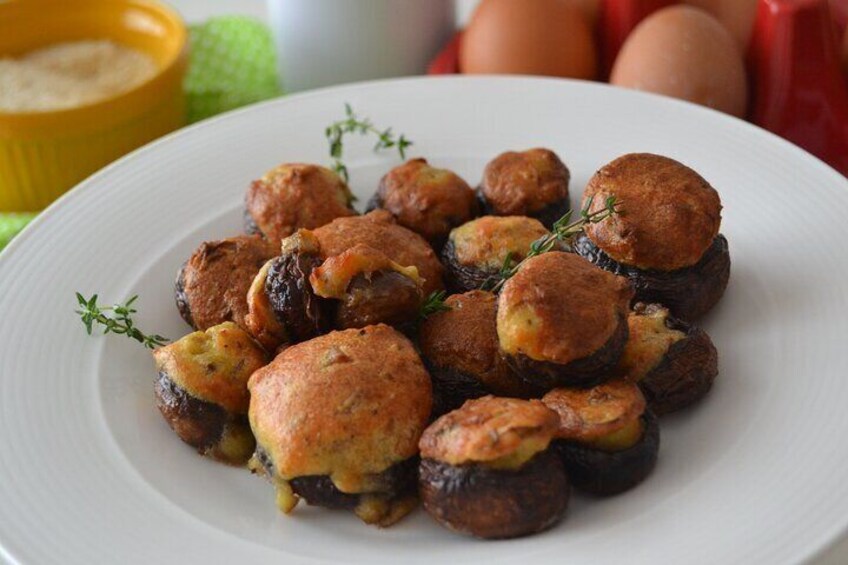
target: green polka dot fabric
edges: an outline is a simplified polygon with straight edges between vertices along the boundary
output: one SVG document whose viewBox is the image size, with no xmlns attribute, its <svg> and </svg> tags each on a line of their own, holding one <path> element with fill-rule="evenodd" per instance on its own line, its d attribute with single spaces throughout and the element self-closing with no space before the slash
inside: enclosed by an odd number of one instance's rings
<svg viewBox="0 0 848 565">
<path fill-rule="evenodd" d="M 12 238 L 20 232 L 33 218 L 36 214 L 24 213 L 2 213 L 0 216 L 0 252 L 10 242 Z"/>
<path fill-rule="evenodd" d="M 184 83 L 188 106 L 188 121 L 192 123 L 223 112 L 256 102 L 279 96 L 282 92 L 279 86 L 274 46 L 270 31 L 266 25 L 252 18 L 241 16 L 226 16 L 211 19 L 201 24 L 190 26 L 190 66 Z"/>
</svg>

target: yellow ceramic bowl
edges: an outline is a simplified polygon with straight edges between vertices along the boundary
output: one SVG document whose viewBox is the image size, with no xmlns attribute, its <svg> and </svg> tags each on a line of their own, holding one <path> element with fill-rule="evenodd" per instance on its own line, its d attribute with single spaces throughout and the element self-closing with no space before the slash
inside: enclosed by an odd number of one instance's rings
<svg viewBox="0 0 848 565">
<path fill-rule="evenodd" d="M 182 82 L 187 63 L 187 33 L 179 15 L 156 0 L 13 0 L 0 3 L 0 57 L 17 55 L 53 43 L 90 39 L 108 39 L 148 53 L 160 65 L 158 74 L 130 91 L 90 105 L 58 111 L 15 113 L 0 113 L 0 211 L 35 211 L 44 207 L 81 180 L 118 157 L 186 123 Z"/>
</svg>

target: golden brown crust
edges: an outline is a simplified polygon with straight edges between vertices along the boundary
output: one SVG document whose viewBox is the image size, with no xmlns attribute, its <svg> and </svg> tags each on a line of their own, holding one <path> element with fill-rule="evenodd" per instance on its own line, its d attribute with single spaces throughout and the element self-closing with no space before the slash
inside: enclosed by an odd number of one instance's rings
<svg viewBox="0 0 848 565">
<path fill-rule="evenodd" d="M 433 243 L 442 242 L 452 228 L 469 220 L 477 214 L 477 202 L 473 191 L 463 179 L 451 171 L 430 166 L 425 159 L 420 158 L 411 160 L 391 170 L 381 179 L 377 193 L 378 205 L 392 214 L 399 224 L 414 231 Z"/>
<path fill-rule="evenodd" d="M 645 305 L 639 302 L 628 316 L 629 335 L 625 347 L 618 365 L 618 372 L 633 382 L 637 382 L 644 377 L 662 361 L 673 344 L 687 337 L 685 332 L 668 327 L 669 310 L 658 304 L 651 304 Z"/>
<path fill-rule="evenodd" d="M 313 229 L 323 225 L 336 218 L 354 215 L 356 212 L 350 208 L 350 190 L 339 176 L 327 168 L 310 164 L 294 163 L 280 165 L 269 171 L 260 179 L 252 182 L 246 194 L 246 208 L 256 225 L 269 241 L 276 244 L 299 228 Z"/>
<path fill-rule="evenodd" d="M 364 244 L 380 251 L 399 265 L 417 267 L 419 275 L 424 279 L 423 290 L 425 295 L 443 288 L 442 274 L 443 268 L 432 248 L 421 236 L 403 227 L 396 224 L 391 214 L 384 210 L 376 210 L 362 216 L 339 218 L 315 230 L 314 234 L 319 241 L 323 259 L 338 255 L 358 244 Z"/>
<path fill-rule="evenodd" d="M 607 343 L 628 312 L 633 291 L 627 280 L 602 270 L 578 256 L 571 253 L 552 251 L 529 259 L 505 284 L 500 294 L 498 303 L 497 328 L 501 349 L 509 355 L 521 354 L 535 360 L 565 364 L 591 355 Z"/>
<path fill-rule="evenodd" d="M 573 389 L 561 388 L 550 391 L 542 399 L 543 403 L 558 414 L 559 424 L 556 437 L 560 439 L 589 442 L 613 433 L 638 420 L 645 410 L 647 402 L 637 385 L 623 379 L 616 379 L 589 389 Z"/>
<path fill-rule="evenodd" d="M 584 207 L 589 198 L 593 198 L 591 211 L 602 210 L 608 197 L 614 196 L 621 202 L 622 212 L 604 221 L 588 225 L 585 233 L 604 252 L 618 262 L 644 269 L 670 271 L 697 264 L 719 232 L 722 207 L 718 193 L 696 172 L 675 160 L 654 154 L 641 153 L 624 155 L 604 166 L 590 179 L 583 197 Z"/>
<path fill-rule="evenodd" d="M 242 414 L 247 412 L 249 400 L 247 382 L 252 373 L 265 365 L 267 360 L 264 350 L 255 343 L 248 333 L 230 321 L 217 326 L 190 334 L 168 345 L 154 350 L 153 354 L 157 370 L 168 375 L 172 381 L 196 398 L 220 406 L 231 413 Z"/>
<path fill-rule="evenodd" d="M 535 443 L 539 451 L 546 448 L 558 426 L 559 418 L 539 400 L 524 400 L 486 396 L 465 402 L 462 407 L 442 416 L 427 428 L 421 438 L 419 445 L 422 457 L 454 465 L 476 462 L 491 462 L 509 456 L 528 443 Z"/>
<path fill-rule="evenodd" d="M 452 230 L 449 237 L 453 244 L 456 258 L 459 265 L 491 269 L 499 269 L 503 264 L 508 253 L 517 262 L 525 257 L 533 242 L 550 233 L 541 222 L 536 219 L 523 216 L 485 216 L 466 223 Z"/>
<path fill-rule="evenodd" d="M 510 396 L 524 396 L 527 387 L 517 378 L 504 360 L 500 357 L 496 328 L 496 308 L 497 298 L 490 292 L 476 290 L 451 296 L 444 302 L 451 309 L 432 315 L 420 326 L 419 343 L 423 355 L 436 367 L 448 367 L 478 378 L 485 388 L 495 393 Z"/>
<path fill-rule="evenodd" d="M 325 260 L 323 264 L 313 270 L 309 277 L 310 283 L 315 293 L 320 297 L 341 299 L 345 297 L 349 284 L 357 275 L 374 273 L 381 271 L 394 271 L 408 278 L 419 285 L 423 283 L 422 279 L 418 276 L 418 269 L 414 266 L 404 267 L 392 261 L 383 253 L 369 246 L 362 244 L 358 244 L 340 254 Z"/>
<path fill-rule="evenodd" d="M 282 343 L 289 339 L 284 327 L 276 316 L 265 289 L 267 276 L 274 259 L 268 261 L 262 266 L 252 282 L 247 294 L 248 313 L 245 317 L 245 327 L 258 342 L 267 350 L 272 352 Z"/>
<path fill-rule="evenodd" d="M 494 213 L 498 215 L 528 215 L 556 202 L 567 201 L 569 197 L 568 188 L 570 177 L 569 170 L 554 152 L 543 148 L 535 148 L 521 152 L 510 151 L 503 153 L 488 163 L 485 168 L 480 190 Z"/>
<path fill-rule="evenodd" d="M 187 261 L 182 272 L 182 289 L 189 306 L 192 320 L 196 329 L 203 330 L 227 321 L 232 321 L 245 328 L 245 317 L 248 312 L 246 296 L 252 282 L 262 265 L 277 254 L 277 249 L 259 236 L 238 236 L 218 241 L 204 242 Z"/>
<path fill-rule="evenodd" d="M 381 324 L 360 329 L 336 331 L 290 347 L 277 356 L 271 364 L 255 373 L 249 383 L 251 398 L 249 418 L 259 445 L 267 452 L 279 477 L 286 480 L 308 475 L 328 475 L 342 492 L 364 492 L 370 477 L 417 453 L 417 443 L 430 415 L 432 399 L 430 378 L 412 345 L 403 335 L 388 326 Z"/>
</svg>

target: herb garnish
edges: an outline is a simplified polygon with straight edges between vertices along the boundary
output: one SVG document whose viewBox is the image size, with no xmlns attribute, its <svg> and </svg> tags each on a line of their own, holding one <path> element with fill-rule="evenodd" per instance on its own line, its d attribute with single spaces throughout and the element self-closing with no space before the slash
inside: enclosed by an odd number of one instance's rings
<svg viewBox="0 0 848 565">
<path fill-rule="evenodd" d="M 439 312 L 450 311 L 451 307 L 445 304 L 445 300 L 448 294 L 444 291 L 432 291 L 420 308 L 419 317 L 421 321 L 425 320 L 430 316 Z"/>
<path fill-rule="evenodd" d="M 103 326 L 103 334 L 113 333 L 122 334 L 141 343 L 146 347 L 152 349 L 166 344 L 169 339 L 158 334 L 148 335 L 135 326 L 131 316 L 138 311 L 132 306 L 138 298 L 137 294 L 122 304 L 104 307 L 97 304 L 98 295 L 94 294 L 89 300 L 77 291 L 76 295 L 80 308 L 74 311 L 81 316 L 81 320 L 90 336 L 96 323 Z M 114 313 L 113 318 L 106 314 L 110 311 Z"/>
</svg>

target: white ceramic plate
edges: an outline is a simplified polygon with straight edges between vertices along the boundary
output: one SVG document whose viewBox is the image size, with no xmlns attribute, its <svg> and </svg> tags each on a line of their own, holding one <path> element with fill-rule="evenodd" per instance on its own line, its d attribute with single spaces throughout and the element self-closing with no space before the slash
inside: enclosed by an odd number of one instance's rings
<svg viewBox="0 0 848 565">
<path fill-rule="evenodd" d="M 555 563 L 797 563 L 819 552 L 848 526 L 848 416 L 848 380 L 845 376 L 848 181 L 796 147 L 742 122 L 699 107 L 595 84 L 538 79 L 447 78 L 406 80 L 355 85 L 285 98 L 206 122 L 148 146 L 91 178 L 47 211 L 0 258 L 0 556 L 27 563 L 282 563 L 354 560 L 375 563 L 518 562 Z M 205 461 L 175 438 L 153 406 L 151 355 L 135 343 L 115 336 L 87 338 L 75 313 L 74 292 L 97 293 L 108 303 L 139 293 L 139 325 L 175 338 L 188 332 L 173 304 L 172 285 L 177 268 L 201 241 L 239 233 L 243 193 L 248 182 L 281 161 L 328 162 L 323 127 L 342 115 L 344 101 L 382 126 L 391 126 L 415 140 L 414 152 L 477 183 L 486 161 L 503 150 L 545 145 L 559 152 L 573 172 L 573 203 L 593 171 L 616 156 L 636 150 L 670 155 L 697 169 L 719 190 L 725 206 L 723 231 L 729 239 L 733 265 L 728 294 L 704 322 L 720 351 L 720 376 L 711 395 L 698 407 L 663 421 L 661 455 L 655 473 L 638 489 L 606 501 L 575 497 L 565 522 L 543 535 L 507 542 L 479 542 L 442 530 L 420 511 L 388 531 L 364 526 L 353 515 L 300 506 L 289 518 L 276 511 L 271 486 L 246 472 Z M 346 146 L 353 187 L 363 203 L 396 158 L 371 154 L 371 141 L 356 140 Z"/>
</svg>

